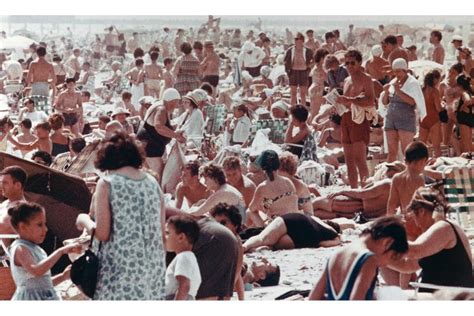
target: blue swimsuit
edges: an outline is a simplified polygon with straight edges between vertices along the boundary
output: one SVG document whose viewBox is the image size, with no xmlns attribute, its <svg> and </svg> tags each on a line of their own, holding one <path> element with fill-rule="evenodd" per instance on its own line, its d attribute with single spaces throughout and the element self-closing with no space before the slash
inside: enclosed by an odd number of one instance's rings
<svg viewBox="0 0 474 316">
<path fill-rule="evenodd" d="M 354 261 L 349 271 L 349 276 L 345 279 L 338 296 L 336 293 L 333 285 L 330 278 L 329 269 L 329 259 L 326 267 L 326 288 L 327 300 L 350 300 L 351 293 L 353 289 L 355 281 L 363 265 L 367 259 L 374 255 L 371 251 L 367 251 L 367 252 L 360 254 Z M 375 277 L 367 293 L 366 292 L 365 300 L 372 300 L 373 295 L 373 291 L 375 287 L 376 277 Z"/>
</svg>

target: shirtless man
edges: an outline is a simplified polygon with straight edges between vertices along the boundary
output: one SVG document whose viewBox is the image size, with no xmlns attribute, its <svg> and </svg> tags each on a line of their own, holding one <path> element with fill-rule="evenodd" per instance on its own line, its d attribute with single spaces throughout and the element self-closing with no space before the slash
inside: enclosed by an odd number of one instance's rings
<svg viewBox="0 0 474 316">
<path fill-rule="evenodd" d="M 172 72 L 173 64 L 173 60 L 170 58 L 165 58 L 164 63 L 165 70 L 163 72 L 164 87 L 163 89 L 165 90 L 169 88 L 173 88 L 175 80 L 175 78 Z"/>
<path fill-rule="evenodd" d="M 200 65 L 200 69 L 203 77 L 202 82 L 207 82 L 211 84 L 215 89 L 219 82 L 219 73 L 220 59 L 214 49 L 214 42 L 207 40 L 204 44 L 205 53 L 204 54 L 204 59 Z"/>
<path fill-rule="evenodd" d="M 78 81 L 80 76 L 81 70 L 81 65 L 79 61 L 79 58 L 81 50 L 79 48 L 75 48 L 73 51 L 73 53 L 70 57 L 66 63 L 67 66 L 71 68 L 74 72 L 75 73 L 74 76 L 75 81 Z"/>
<path fill-rule="evenodd" d="M 112 26 L 108 28 L 109 33 L 106 34 L 104 38 L 104 43 L 106 50 L 106 57 L 108 58 L 115 54 L 116 49 L 118 46 L 118 32 L 115 27 L 113 26 Z M 116 30 L 115 34 L 113 33 L 114 29 Z"/>
<path fill-rule="evenodd" d="M 16 234 L 16 233 L 11 224 L 10 217 L 7 212 L 9 207 L 16 202 L 21 201 L 26 201 L 24 194 L 24 188 L 27 178 L 27 174 L 21 167 L 15 166 L 8 166 L 0 172 L 1 182 L 1 194 L 7 199 L 0 204 L 0 234 Z M 3 239 L 4 244 L 8 247 L 14 239 Z"/>
<path fill-rule="evenodd" d="M 134 52 L 136 48 L 140 47 L 138 34 L 137 32 L 133 32 L 132 36 L 127 43 L 127 50 L 130 52 Z"/>
<path fill-rule="evenodd" d="M 394 176 L 390 190 L 390 193 L 387 205 L 387 215 L 390 216 L 395 214 L 397 207 L 400 211 L 400 214 L 404 217 L 408 240 L 415 240 L 422 232 L 413 219 L 412 214 L 407 216 L 408 211 L 408 207 L 416 190 L 420 187 L 424 186 L 425 183 L 423 175 L 424 169 L 429 157 L 428 149 L 424 143 L 420 142 L 413 142 L 405 149 L 405 158 L 406 170 Z M 411 274 L 401 274 L 392 270 L 384 267 L 381 272 L 388 284 L 399 286 L 406 289 L 411 278 Z"/>
<path fill-rule="evenodd" d="M 393 61 L 398 58 L 402 58 L 406 60 L 408 64 L 409 58 L 408 54 L 405 49 L 399 46 L 397 39 L 398 38 L 392 35 L 388 35 L 390 36 L 385 37 L 384 41 L 385 47 L 388 53 L 388 60 L 391 66 L 393 62 Z"/>
<path fill-rule="evenodd" d="M 64 118 L 64 123 L 65 127 L 70 125 L 71 131 L 74 135 L 78 136 L 80 132 L 83 125 L 83 114 L 81 93 L 75 90 L 76 85 L 74 78 L 67 78 L 66 80 L 67 90 L 59 94 L 58 98 L 53 106 L 55 110 L 62 114 Z"/>
<path fill-rule="evenodd" d="M 322 219 L 331 219 L 339 217 L 353 218 L 356 211 L 361 211 L 366 218 L 374 218 L 386 215 L 386 213 L 392 179 L 396 174 L 405 170 L 405 165 L 397 161 L 385 164 L 387 170 L 385 174 L 386 178 L 375 182 L 371 185 L 361 189 L 352 189 L 344 190 L 330 194 L 326 197 L 318 197 L 313 203 L 314 215 Z"/>
<path fill-rule="evenodd" d="M 408 212 L 407 208 L 411 201 L 414 193 L 418 188 L 424 186 L 424 179 L 423 174 L 425 166 L 429 157 L 428 149 L 423 142 L 412 142 L 405 151 L 405 163 L 407 167 L 405 171 L 394 176 L 390 192 L 390 194 L 387 206 L 387 215 L 390 216 L 395 215 L 396 209 L 400 207 L 400 213 L 404 216 Z M 410 233 L 415 233 L 418 231 L 410 231 L 410 227 L 407 227 L 408 236 L 410 239 Z M 412 240 L 418 236 L 412 236 Z"/>
<path fill-rule="evenodd" d="M 206 199 L 210 196 L 211 192 L 207 190 L 207 187 L 200 182 L 199 177 L 199 170 L 200 164 L 198 160 L 188 162 L 182 169 L 181 182 L 177 186 L 175 196 L 176 204 L 176 208 L 181 209 L 183 204 L 183 200 L 186 199 L 187 204 L 189 208 L 190 208 L 197 203 L 202 200 Z"/>
<path fill-rule="evenodd" d="M 17 148 L 22 151 L 29 152 L 36 149 L 37 150 L 44 151 L 50 154 L 52 153 L 52 141 L 50 137 L 51 125 L 47 122 L 43 122 L 36 125 L 34 129 L 37 139 L 30 143 L 25 143 L 19 142 L 13 138 L 11 134 L 7 133 L 8 140 Z"/>
<path fill-rule="evenodd" d="M 348 175 L 351 188 L 358 188 L 358 180 L 360 179 L 363 188 L 365 180 L 369 175 L 369 172 L 367 164 L 366 151 L 370 139 L 370 116 L 368 111 L 375 106 L 374 87 L 372 79 L 368 74 L 364 73 L 361 66 L 362 60 L 362 56 L 360 52 L 356 50 L 349 50 L 345 55 L 345 65 L 349 74 L 345 81 L 344 88 L 344 95 L 335 100 L 351 110 L 342 115 L 341 124 L 341 140 L 343 147 L 345 160 L 347 165 Z M 352 118 L 352 112 L 361 113 L 356 117 L 357 123 Z"/>
<path fill-rule="evenodd" d="M 160 92 L 161 88 L 161 80 L 163 76 L 163 72 L 161 66 L 157 62 L 159 55 L 159 51 L 154 51 L 150 53 L 151 64 L 145 64 L 145 95 L 155 97 L 153 98 L 159 99 Z"/>
<path fill-rule="evenodd" d="M 246 206 L 248 206 L 252 200 L 256 189 L 256 185 L 247 177 L 242 173 L 241 162 L 238 157 L 227 157 L 223 162 L 223 166 L 224 172 L 226 176 L 227 182 L 233 186 L 243 195 Z"/>
<path fill-rule="evenodd" d="M 430 39 L 430 43 L 434 45 L 434 49 L 432 53 L 431 60 L 438 63 L 442 65 L 444 64 L 445 53 L 444 48 L 441 44 L 442 37 L 442 33 L 436 30 L 431 32 Z"/>
<path fill-rule="evenodd" d="M 313 52 L 317 52 L 315 51 L 321 46 L 319 42 L 320 41 L 315 40 L 314 35 L 314 31 L 311 29 L 310 29 L 306 31 L 307 39 L 305 43 L 304 42 L 305 47 L 309 49 Z"/>
<path fill-rule="evenodd" d="M 453 127 L 456 120 L 456 116 L 455 114 L 457 101 L 458 99 L 456 91 L 456 79 L 459 75 L 463 73 L 464 69 L 463 65 L 460 63 L 456 63 L 450 67 L 447 78 L 440 84 L 440 92 L 442 99 L 442 107 L 447 110 L 448 122 L 441 122 L 442 128 L 443 140 L 443 144 L 447 146 L 450 144 L 453 133 Z"/>
<path fill-rule="evenodd" d="M 336 38 L 335 34 L 332 32 L 329 32 L 325 33 L 325 43 L 320 47 L 324 49 L 325 49 L 331 54 L 335 53 L 336 51 L 336 45 L 335 47 Z"/>
<path fill-rule="evenodd" d="M 182 54 L 180 49 L 181 45 L 181 44 L 185 42 L 185 35 L 184 37 L 185 31 L 182 29 L 178 29 L 174 40 L 175 50 L 177 53 L 177 55 L 181 55 Z"/>
<path fill-rule="evenodd" d="M 291 105 L 294 106 L 297 104 L 297 99 L 298 87 L 300 94 L 300 99 L 299 104 L 306 105 L 306 97 L 308 94 L 308 89 L 309 81 L 308 79 L 309 71 L 313 61 L 313 52 L 304 46 L 304 35 L 298 32 L 294 40 L 295 40 L 295 45 L 286 51 L 284 60 L 285 64 L 285 70 L 288 75 L 290 83 Z"/>
<path fill-rule="evenodd" d="M 56 92 L 56 78 L 53 65 L 45 60 L 46 53 L 46 49 L 43 47 L 39 47 L 36 51 L 38 59 L 32 62 L 31 62 L 26 81 L 27 87 L 31 85 L 31 95 L 40 95 L 48 97 L 49 95 L 49 80 L 51 80 L 51 84 L 53 88 L 53 99 Z"/>
<path fill-rule="evenodd" d="M 371 50 L 372 58 L 368 60 L 365 66 L 366 71 L 372 78 L 378 80 L 383 86 L 389 82 L 389 78 L 386 74 L 385 68 L 390 67 L 389 62 L 381 57 L 383 52 L 383 51 L 380 45 L 374 45 Z"/>
</svg>

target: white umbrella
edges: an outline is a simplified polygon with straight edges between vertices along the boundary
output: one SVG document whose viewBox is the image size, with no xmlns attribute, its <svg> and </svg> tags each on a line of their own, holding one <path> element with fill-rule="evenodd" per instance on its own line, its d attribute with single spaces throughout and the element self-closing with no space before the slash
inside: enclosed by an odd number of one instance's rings
<svg viewBox="0 0 474 316">
<path fill-rule="evenodd" d="M 408 65 L 409 69 L 413 71 L 416 76 L 421 80 L 423 79 L 426 74 L 430 71 L 434 69 L 440 70 L 441 74 L 446 73 L 446 68 L 444 65 L 437 63 L 433 61 L 425 60 L 417 60 L 415 61 L 410 61 Z"/>
<path fill-rule="evenodd" d="M 29 38 L 22 36 L 17 35 L 19 36 L 12 36 L 5 39 L 0 40 L 0 49 L 19 49 L 17 48 L 24 49 L 29 48 L 30 45 L 34 43 L 37 44 L 37 42 Z"/>
</svg>

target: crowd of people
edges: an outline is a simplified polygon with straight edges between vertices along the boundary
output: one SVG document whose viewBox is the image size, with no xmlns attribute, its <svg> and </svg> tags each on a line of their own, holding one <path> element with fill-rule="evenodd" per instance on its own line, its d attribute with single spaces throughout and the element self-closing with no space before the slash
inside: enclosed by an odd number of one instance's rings
<svg viewBox="0 0 474 316">
<path fill-rule="evenodd" d="M 444 32 L 432 30 L 427 48 L 404 45 L 404 34 L 389 34 L 380 25 L 375 42 L 367 43 L 351 24 L 345 37 L 337 29 L 319 36 L 313 31 L 280 34 L 262 31 L 256 37 L 252 29 L 245 36 L 240 29 L 221 30 L 220 18 L 211 17 L 196 32 L 164 28 L 160 35 L 135 32 L 128 38 L 113 25 L 89 44 L 70 38 L 32 44 L 25 59 L 13 60 L 1 53 L 4 75 L 0 88 L 10 101 L 8 113 L 0 121 L 0 151 L 67 173 L 69 166 L 79 159 L 93 160 L 92 170 L 75 172 L 88 186 L 93 196 L 88 212 L 67 220 L 76 222 L 78 236 L 91 236 L 100 263 L 94 300 L 212 300 L 245 299 L 245 290 L 252 286 L 278 286 L 282 272 L 278 263 L 265 259 L 253 260 L 246 254 L 263 249 L 284 249 L 338 247 L 315 283 L 308 299 L 349 300 L 374 299 L 374 288 L 389 284 L 406 290 L 421 270 L 421 282 L 454 287 L 474 287 L 471 246 L 461 225 L 449 218 L 450 207 L 436 181 L 440 179 L 435 165 L 444 156 L 458 156 L 467 166 L 472 149 L 474 67 L 470 48 L 463 45 L 463 38 L 453 34 L 450 47 Z M 70 278 L 71 266 L 53 276 L 50 270 L 64 254 L 79 254 L 84 248 L 79 239 L 48 254 L 40 247 L 48 231 L 45 206 L 24 198 L 29 174 L 20 166 L 10 165 L 1 170 L 1 191 L 5 200 L 0 207 L 0 234 L 18 234 L 17 240 L 2 240 L 9 248 L 8 262 L 16 287 L 13 300 L 60 300 L 54 286 Z M 343 234 L 345 229 L 361 229 L 359 238 L 343 246 Z M 430 60 L 421 73 L 411 66 L 417 58 Z M 11 92 L 12 85 L 21 87 Z"/>
</svg>

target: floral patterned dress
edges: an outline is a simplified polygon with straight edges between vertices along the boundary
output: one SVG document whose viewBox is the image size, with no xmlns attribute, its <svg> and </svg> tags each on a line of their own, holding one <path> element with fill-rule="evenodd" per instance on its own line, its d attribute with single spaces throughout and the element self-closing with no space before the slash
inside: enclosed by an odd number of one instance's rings
<svg viewBox="0 0 474 316">
<path fill-rule="evenodd" d="M 100 264 L 97 287 L 93 300 L 163 300 L 165 295 L 165 255 L 160 218 L 161 207 L 160 203 L 161 191 L 157 182 L 151 175 L 146 175 L 142 180 L 135 180 L 119 174 L 105 176 L 106 181 L 110 184 L 110 193 L 109 200 L 111 208 L 112 222 L 112 230 L 108 241 L 101 243 L 100 248 L 96 240 L 94 246 L 99 249 L 98 254 Z"/>
</svg>

